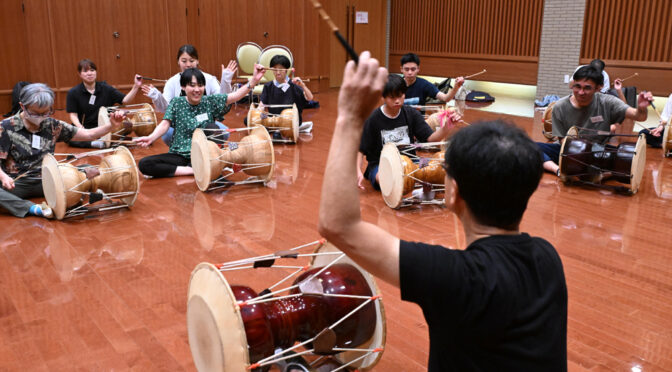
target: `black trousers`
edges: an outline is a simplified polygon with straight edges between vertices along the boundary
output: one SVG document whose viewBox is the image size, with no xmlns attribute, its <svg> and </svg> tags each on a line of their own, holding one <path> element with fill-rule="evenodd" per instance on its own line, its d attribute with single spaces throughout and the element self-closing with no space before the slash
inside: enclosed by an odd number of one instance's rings
<svg viewBox="0 0 672 372">
<path fill-rule="evenodd" d="M 178 166 L 191 166 L 190 160 L 181 155 L 172 153 L 165 153 L 163 154 L 149 156 L 141 159 L 138 165 L 139 170 L 145 175 L 156 177 L 173 177 Z"/>
</svg>

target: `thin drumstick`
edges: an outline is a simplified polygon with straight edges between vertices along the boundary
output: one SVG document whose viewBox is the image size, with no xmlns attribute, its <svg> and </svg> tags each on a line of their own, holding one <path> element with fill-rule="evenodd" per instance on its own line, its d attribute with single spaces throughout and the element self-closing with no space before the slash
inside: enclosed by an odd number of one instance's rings
<svg viewBox="0 0 672 372">
<path fill-rule="evenodd" d="M 275 71 L 289 71 L 294 72 L 295 70 L 295 68 L 287 68 L 289 69 L 283 68 L 274 68 L 268 67 L 270 68 L 264 68 L 264 70 Z"/>
<path fill-rule="evenodd" d="M 165 82 L 163 83 L 167 82 L 167 80 L 159 79 L 148 77 L 142 76 L 141 79 L 143 80 L 154 81 Z"/>
<path fill-rule="evenodd" d="M 465 80 L 469 79 L 484 73 L 488 70 L 484 69 L 483 70 L 477 73 L 464 77 Z"/>
<path fill-rule="evenodd" d="M 635 121 L 635 124 L 640 126 L 642 128 L 648 132 L 650 132 L 650 129 L 646 127 L 642 124 L 639 122 Z"/>
<path fill-rule="evenodd" d="M 109 143 L 130 144 L 138 144 L 134 141 L 130 140 L 99 140 L 100 142 Z"/>
<path fill-rule="evenodd" d="M 638 76 L 638 73 L 634 73 L 634 74 L 623 79 L 621 79 L 621 82 L 623 82 L 631 78 Z"/>
<path fill-rule="evenodd" d="M 318 11 L 323 20 L 327 22 L 334 34 L 350 56 L 353 61 L 357 64 L 358 62 L 358 55 L 354 50 L 341 34 L 338 28 L 323 8 L 321 4 L 316 0 L 311 0 L 314 6 Z"/>
</svg>

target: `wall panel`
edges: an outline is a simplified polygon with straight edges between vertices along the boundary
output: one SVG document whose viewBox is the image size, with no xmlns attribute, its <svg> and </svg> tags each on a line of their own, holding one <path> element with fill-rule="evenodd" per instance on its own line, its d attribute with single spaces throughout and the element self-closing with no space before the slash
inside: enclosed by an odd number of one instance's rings
<svg viewBox="0 0 672 372">
<path fill-rule="evenodd" d="M 536 84 L 536 80 L 543 0 L 450 0 L 444 1 L 392 0 L 391 23 L 390 56 L 391 69 L 395 71 L 400 56 L 408 52 L 413 52 L 425 57 L 431 57 L 434 62 L 429 64 L 422 63 L 422 74 L 449 76 L 465 75 L 480 68 L 488 68 L 488 62 L 501 72 L 480 75 L 479 79 L 494 81 L 529 84 Z M 463 70 L 464 66 L 469 66 L 468 61 L 472 61 L 470 71 Z M 509 69 L 509 73 L 503 73 L 504 69 Z"/>
<path fill-rule="evenodd" d="M 586 0 L 586 13 L 584 23 L 580 63 L 589 63 L 594 57 L 604 60 L 612 81 L 616 78 L 628 76 L 637 71 L 641 76 L 627 83 L 651 91 L 657 95 L 666 95 L 670 93 L 669 79 L 661 78 L 672 75 L 672 2 L 665 0 Z"/>
</svg>

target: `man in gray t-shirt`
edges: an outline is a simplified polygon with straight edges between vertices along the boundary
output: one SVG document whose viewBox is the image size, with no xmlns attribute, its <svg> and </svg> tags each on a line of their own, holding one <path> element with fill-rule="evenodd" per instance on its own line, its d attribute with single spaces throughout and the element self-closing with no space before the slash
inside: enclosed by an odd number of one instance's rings
<svg viewBox="0 0 672 372">
<path fill-rule="evenodd" d="M 552 113 L 552 134 L 561 138 L 566 136 L 568 129 L 573 126 L 614 133 L 616 129 L 616 125 L 626 118 L 638 121 L 646 121 L 648 106 L 652 100 L 652 95 L 648 92 L 641 92 L 638 98 L 637 108 L 632 108 L 617 98 L 612 96 L 602 94 L 598 92 L 603 82 L 603 77 L 599 71 L 589 65 L 580 68 L 575 72 L 571 86 L 572 94 L 560 100 L 554 105 Z M 557 175 L 559 171 L 558 163 L 560 148 L 560 143 L 538 143 L 544 157 L 544 170 Z"/>
</svg>

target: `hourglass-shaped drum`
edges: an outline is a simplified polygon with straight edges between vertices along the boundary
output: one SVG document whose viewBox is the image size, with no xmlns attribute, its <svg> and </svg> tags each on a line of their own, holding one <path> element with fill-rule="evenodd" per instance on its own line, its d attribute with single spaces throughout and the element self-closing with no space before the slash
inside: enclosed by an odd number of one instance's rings
<svg viewBox="0 0 672 372">
<path fill-rule="evenodd" d="M 221 272 L 221 266 L 204 263 L 199 264 L 192 273 L 189 286 L 187 310 L 187 322 L 190 346 L 196 367 L 200 371 L 244 371 L 268 365 L 272 362 L 277 349 L 294 349 L 297 342 L 312 355 L 333 355 L 336 360 L 362 370 L 370 369 L 378 362 L 385 340 L 384 312 L 378 294 L 378 289 L 372 276 L 358 266 L 334 247 L 327 243 L 316 251 L 314 261 L 296 279 L 291 286 L 288 295 L 276 298 L 270 295 L 268 290 L 263 291 L 261 296 L 248 286 L 230 285 Z M 256 261 L 254 267 L 269 267 L 260 265 Z"/>
<path fill-rule="evenodd" d="M 593 141 L 589 138 L 573 135 L 569 135 L 563 139 L 560 153 L 559 166 L 561 179 L 566 182 L 575 180 L 598 187 L 608 187 L 604 181 L 613 180 L 628 185 L 627 189 L 630 194 L 635 194 L 640 186 L 646 160 L 646 143 L 644 135 L 640 135 L 636 142 L 623 142 L 616 146 Z"/>
<path fill-rule="evenodd" d="M 388 143 L 383 148 L 380 159 L 379 174 L 381 193 L 387 205 L 392 208 L 398 208 L 413 202 L 412 198 L 404 200 L 404 196 L 412 192 L 416 187 L 421 185 L 433 198 L 436 192 L 443 191 L 445 172 L 442 166 L 444 159 L 444 154 L 441 150 L 430 157 L 409 156 L 401 154 L 396 144 Z M 430 204 L 440 204 L 439 200 L 425 200 Z M 417 163 L 411 159 L 416 159 Z"/>
<path fill-rule="evenodd" d="M 256 104 L 251 104 L 247 117 L 247 126 L 261 125 L 267 128 L 270 133 L 278 132 L 283 139 L 274 139 L 274 142 L 284 142 L 297 143 L 299 135 L 299 113 L 296 104 L 290 105 L 267 105 L 264 107 L 287 107 L 279 114 L 272 114 L 257 108 Z"/>
<path fill-rule="evenodd" d="M 139 191 L 138 171 L 133 156 L 127 148 L 121 146 L 113 150 L 104 150 L 113 154 L 105 156 L 97 167 L 87 167 L 96 168 L 93 174 L 98 174 L 88 179 L 84 168 L 74 166 L 68 163 L 60 163 L 50 154 L 45 155 L 42 165 L 42 182 L 47 204 L 52 208 L 57 219 L 85 213 L 85 210 L 78 209 L 78 205 L 82 205 L 86 196 L 89 195 L 89 204 L 101 199 L 117 199 L 121 201 L 113 207 L 129 207 L 133 205 Z M 93 200 L 90 194 L 95 194 Z"/>
<path fill-rule="evenodd" d="M 110 123 L 109 113 L 114 111 L 121 110 L 125 111 L 125 116 L 122 128 L 116 132 L 112 133 L 108 133 L 100 139 L 104 141 L 107 148 L 112 143 L 124 136 L 130 135 L 133 131 L 138 136 L 147 136 L 153 132 L 157 125 L 157 121 L 154 109 L 150 104 L 139 104 L 110 107 L 100 107 L 98 117 L 98 125 L 102 126 Z"/>
<path fill-rule="evenodd" d="M 238 142 L 230 141 L 220 141 L 221 145 L 214 140 L 207 139 L 217 137 L 221 130 L 208 130 L 208 133 L 216 133 L 208 137 L 204 129 L 196 129 L 192 137 L 191 160 L 196 182 L 201 191 L 206 191 L 216 184 L 227 186 L 243 183 L 261 182 L 266 183 L 271 179 L 275 163 L 275 159 L 272 141 L 266 129 L 262 125 L 236 130 L 238 132 L 250 132 Z M 251 177 L 243 181 L 237 182 L 231 180 L 230 176 L 241 171 Z M 226 168 L 226 174 L 223 173 Z"/>
</svg>

